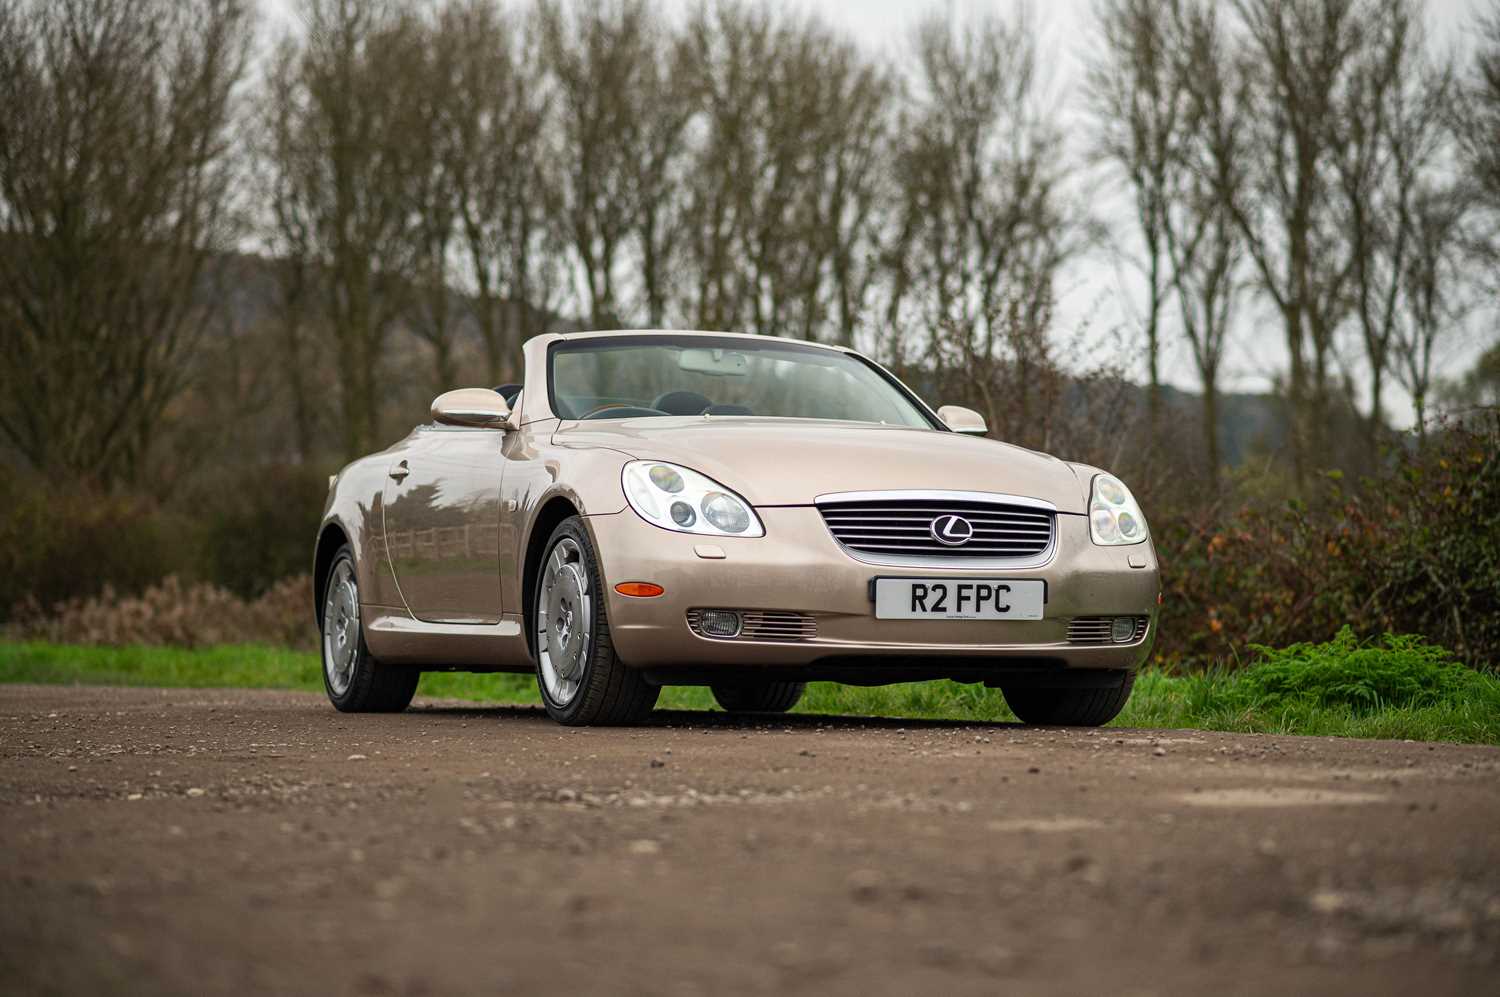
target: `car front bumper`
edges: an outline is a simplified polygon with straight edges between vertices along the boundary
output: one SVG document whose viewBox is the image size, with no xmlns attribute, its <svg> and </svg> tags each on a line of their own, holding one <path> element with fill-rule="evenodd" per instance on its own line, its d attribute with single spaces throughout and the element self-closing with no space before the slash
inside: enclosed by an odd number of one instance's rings
<svg viewBox="0 0 1500 997">
<path fill-rule="evenodd" d="M 1059 514 L 1053 555 L 1045 565 L 1002 569 L 890 567 L 858 561 L 834 540 L 815 507 L 759 507 L 767 535 L 759 538 L 708 537 L 672 532 L 650 525 L 631 511 L 586 517 L 605 580 L 609 625 L 617 654 L 630 666 L 667 672 L 777 667 L 800 670 L 797 677 L 836 677 L 849 682 L 867 673 L 870 683 L 942 676 L 981 678 L 1017 670 L 1134 669 L 1143 663 L 1155 638 L 1159 597 L 1159 569 L 1151 542 L 1127 547 L 1102 547 L 1091 542 L 1085 515 Z M 872 578 L 899 577 L 1044 579 L 1048 585 L 1044 617 L 1041 621 L 921 620 L 876 620 L 871 595 Z M 813 617 L 817 635 L 796 641 L 701 637 L 687 623 L 692 609 L 790 611 Z M 1145 634 L 1127 643 L 1081 644 L 1068 641 L 1068 621 L 1080 617 L 1145 616 Z M 614 584 L 630 581 L 653 582 L 665 588 L 662 596 L 638 599 L 615 592 Z M 723 557 L 703 557 L 704 548 L 720 548 Z"/>
</svg>

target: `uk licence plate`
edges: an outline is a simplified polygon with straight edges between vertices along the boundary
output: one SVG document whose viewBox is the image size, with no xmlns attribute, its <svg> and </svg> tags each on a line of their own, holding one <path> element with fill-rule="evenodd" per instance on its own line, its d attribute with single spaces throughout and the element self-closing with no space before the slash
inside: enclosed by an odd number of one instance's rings
<svg viewBox="0 0 1500 997">
<path fill-rule="evenodd" d="M 915 578 L 879 578 L 875 580 L 875 615 L 877 619 L 1020 620 L 1042 620 L 1045 600 L 1045 582 L 1037 579 Z"/>
</svg>

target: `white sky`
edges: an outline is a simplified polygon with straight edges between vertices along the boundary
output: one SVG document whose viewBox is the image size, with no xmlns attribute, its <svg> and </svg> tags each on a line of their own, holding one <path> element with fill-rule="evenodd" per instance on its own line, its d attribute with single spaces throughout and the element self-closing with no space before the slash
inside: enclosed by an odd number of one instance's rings
<svg viewBox="0 0 1500 997">
<path fill-rule="evenodd" d="M 912 25 L 925 14 L 940 9 L 959 19 L 990 12 L 1012 17 L 1029 9 L 1037 26 L 1058 114 L 1068 119 L 1080 113 L 1075 88 L 1092 34 L 1091 0 L 752 0 L 817 15 L 873 52 L 899 58 Z M 1115 178 L 1086 179 L 1088 192 L 1102 192 L 1107 196 L 1090 204 L 1093 211 L 1112 223 L 1118 248 L 1102 248 L 1072 265 L 1061 279 L 1057 333 L 1068 340 L 1086 326 L 1097 334 L 1090 337 L 1102 349 L 1120 340 L 1119 332 L 1138 328 L 1141 277 L 1124 254 L 1132 248 L 1124 191 Z M 1279 326 L 1258 296 L 1245 296 L 1224 370 L 1222 390 L 1264 391 L 1287 359 Z M 1486 0 L 1425 0 L 1436 43 L 1468 55 L 1466 26 L 1488 7 Z M 1495 339 L 1496 315 L 1484 313 L 1451 339 L 1439 372 L 1450 375 L 1469 369 L 1478 353 Z M 1162 368 L 1165 380 L 1188 390 L 1196 389 L 1195 374 L 1186 345 L 1173 342 L 1166 345 Z M 274 24 L 293 25 L 296 0 L 261 0 Z M 1399 423 L 1411 422 L 1411 408 L 1393 383 L 1387 398 L 1387 414 Z M 682 11 L 696 0 L 661 0 L 666 10 Z M 1141 361 L 1136 372 L 1143 381 L 1146 369 Z"/>
</svg>

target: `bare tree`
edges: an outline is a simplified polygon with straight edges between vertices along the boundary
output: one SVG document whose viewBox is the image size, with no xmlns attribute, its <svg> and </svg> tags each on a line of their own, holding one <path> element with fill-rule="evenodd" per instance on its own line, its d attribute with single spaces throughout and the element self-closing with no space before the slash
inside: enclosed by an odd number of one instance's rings
<svg viewBox="0 0 1500 997">
<path fill-rule="evenodd" d="M 490 381 L 519 380 L 520 342 L 538 333 L 565 286 L 563 236 L 551 220 L 558 205 L 555 153 L 548 147 L 551 93 L 545 81 L 538 33 L 534 25 L 486 0 L 454 0 L 440 12 L 440 31 L 454 47 L 449 112 L 449 169 L 454 179 L 464 261 L 473 291 L 476 323 L 484 343 Z"/>
<path fill-rule="evenodd" d="M 1236 223 L 1234 209 L 1245 181 L 1244 75 L 1219 20 L 1218 8 L 1212 2 L 1193 2 L 1175 12 L 1173 79 L 1185 96 L 1180 135 L 1174 151 L 1162 224 L 1172 285 L 1177 297 L 1180 320 L 1201 385 L 1205 462 L 1212 490 L 1217 490 L 1221 474 L 1219 438 L 1219 377 L 1243 279 L 1240 271 L 1245 257 L 1244 235 Z"/>
<path fill-rule="evenodd" d="M 890 178 L 891 119 L 896 89 L 891 75 L 884 67 L 870 63 L 850 45 L 836 57 L 845 81 L 835 98 L 841 132 L 830 153 L 826 218 L 831 240 L 832 285 L 836 301 L 833 312 L 837 342 L 854 346 L 857 332 L 863 327 L 877 283 L 884 276 L 880 255 L 889 213 L 885 208 L 897 194 Z"/>
<path fill-rule="evenodd" d="M 692 171 L 689 244 L 695 280 L 689 304 L 701 323 L 713 326 L 747 326 L 763 333 L 851 341 L 874 276 L 871 259 L 885 114 L 890 90 L 888 80 L 853 44 L 834 35 L 821 21 L 778 16 L 764 9 L 724 0 L 700 11 L 688 27 L 693 64 L 705 108 Z"/>
<path fill-rule="evenodd" d="M 414 283 L 406 316 L 408 326 L 432 351 L 435 392 L 447 390 L 456 384 L 456 335 L 463 314 L 452 287 L 454 247 L 458 237 L 460 154 L 456 147 L 453 119 L 460 89 L 456 65 L 460 37 L 435 25 L 421 25 L 406 68 L 415 106 L 411 133 L 406 136 L 411 205 L 414 215 L 410 232 Z"/>
<path fill-rule="evenodd" d="M 745 181 L 761 169 L 761 152 L 755 141 L 759 120 L 769 115 L 759 86 L 762 69 L 769 64 L 774 48 L 773 24 L 768 11 L 725 3 L 703 7 L 686 27 L 697 89 L 704 107 L 700 151 L 695 156 L 685 235 L 694 278 L 685 303 L 696 324 L 703 328 L 733 328 L 748 320 L 754 280 L 743 258 L 743 234 L 756 225 Z"/>
<path fill-rule="evenodd" d="M 217 253 L 230 244 L 230 209 L 234 165 L 227 146 L 252 27 L 252 10 L 240 0 L 60 0 L 0 0 L 0 338 L 0 431 L 32 464 L 46 473 L 112 483 L 138 475 L 165 411 L 183 388 L 187 356 L 213 318 L 210 305 Z"/>
<path fill-rule="evenodd" d="M 250 134 L 253 164 L 252 189 L 262 213 L 258 227 L 269 249 L 268 263 L 274 277 L 270 298 L 277 331 L 278 366 L 287 388 L 291 408 L 293 449 L 298 460 L 308 460 L 317 448 L 315 438 L 320 421 L 309 370 L 315 359 L 318 329 L 325 313 L 320 295 L 321 272 L 313 258 L 311 219 L 298 195 L 299 180 L 287 164 L 278 163 L 278 153 L 288 153 L 298 82 L 287 64 L 293 49 L 286 44 L 273 56 L 272 69 L 264 82 L 258 99 L 256 128 Z"/>
<path fill-rule="evenodd" d="M 830 336 L 849 346 L 863 320 L 878 272 L 879 233 L 885 201 L 893 192 L 883 171 L 887 161 L 893 80 L 883 68 L 871 62 L 852 42 L 832 36 L 826 26 L 814 22 L 790 26 L 782 38 L 784 86 L 803 93 L 799 154 L 810 164 L 801 173 L 797 199 L 805 202 L 804 218 L 782 228 L 761 250 L 762 269 L 798 238 L 808 242 L 807 255 L 787 290 L 803 300 L 794 307 L 796 335 L 813 340 Z M 777 100 L 773 106 L 784 107 L 789 101 Z"/>
<path fill-rule="evenodd" d="M 1425 440 L 1427 419 L 1435 381 L 1435 365 L 1443 338 L 1450 336 L 1475 301 L 1468 289 L 1471 257 L 1466 222 L 1472 209 L 1470 195 L 1464 184 L 1450 179 L 1427 183 L 1411 192 L 1408 205 L 1410 246 L 1398 276 L 1400 309 L 1389 352 L 1393 375 L 1412 398 L 1419 435 Z"/>
<path fill-rule="evenodd" d="M 915 38 L 916 61 L 895 169 L 902 190 L 890 260 L 893 273 L 887 314 L 892 329 L 909 322 L 925 331 L 924 339 L 893 342 L 893 360 L 900 365 L 918 351 L 947 375 L 963 380 L 986 409 L 996 431 L 1040 445 L 1035 427 L 1026 425 L 1033 383 L 1025 369 L 1042 360 L 1054 297 L 1054 274 L 1073 247 L 1057 189 L 1063 175 L 1061 140 L 1039 100 L 1035 42 L 1027 22 L 986 18 L 961 26 L 934 17 L 919 24 Z M 1002 420 L 1002 404 L 1015 418 Z"/>
<path fill-rule="evenodd" d="M 1470 371 L 1444 385 L 1442 394 L 1446 405 L 1461 414 L 1477 409 L 1500 409 L 1500 341 L 1496 341 L 1480 354 Z"/>
<path fill-rule="evenodd" d="M 1352 266 L 1351 289 L 1369 378 L 1370 408 L 1365 430 L 1368 452 L 1374 454 L 1384 422 L 1383 391 L 1392 349 L 1402 318 L 1403 294 L 1415 289 L 1409 281 L 1417 237 L 1417 196 L 1451 172 L 1447 126 L 1452 90 L 1449 70 L 1429 61 L 1419 10 L 1408 0 L 1382 0 L 1378 18 L 1367 26 L 1372 38 L 1360 58 L 1336 119 L 1339 185 Z M 1445 268 L 1428 269 L 1424 281 L 1448 277 Z M 1431 287 L 1432 295 L 1445 296 L 1443 288 Z"/>
<path fill-rule="evenodd" d="M 547 65 L 558 87 L 559 161 L 561 165 L 559 211 L 586 288 L 588 321 L 596 328 L 621 324 L 625 299 L 620 284 L 625 257 L 640 216 L 639 165 L 648 158 L 645 138 L 649 121 L 659 110 L 650 103 L 660 97 L 653 69 L 659 48 L 664 44 L 664 28 L 653 8 L 641 0 L 603 0 L 596 4 L 576 0 L 566 7 L 556 0 L 542 0 L 539 13 Z"/>
<path fill-rule="evenodd" d="M 1099 0 L 1094 9 L 1101 37 L 1094 50 L 1099 53 L 1087 69 L 1086 90 L 1095 122 L 1095 153 L 1125 176 L 1133 196 L 1134 219 L 1143 252 L 1141 264 L 1146 280 L 1145 334 L 1147 358 L 1149 421 L 1153 433 L 1160 428 L 1162 398 L 1160 368 L 1163 311 L 1172 291 L 1167 229 L 1177 175 L 1185 167 L 1178 149 L 1187 93 L 1176 71 L 1176 29 L 1183 15 L 1178 0 Z"/>
<path fill-rule="evenodd" d="M 1492 0 L 1488 15 L 1481 18 L 1476 25 L 1479 42 L 1472 68 L 1463 79 L 1454 118 L 1454 130 L 1458 140 L 1461 160 L 1480 216 L 1471 243 L 1473 252 L 1484 265 L 1489 276 L 1489 291 L 1500 302 L 1500 0 Z"/>
<path fill-rule="evenodd" d="M 1272 300 L 1282 320 L 1289 363 L 1287 394 L 1294 473 L 1303 482 L 1312 463 L 1325 455 L 1323 436 L 1328 414 L 1335 335 L 1350 313 L 1350 281 L 1354 263 L 1337 192 L 1338 114 L 1368 44 L 1370 23 L 1377 17 L 1376 0 L 1234 0 L 1242 23 L 1250 87 L 1248 178 L 1233 208 L 1264 292 Z"/>
<path fill-rule="evenodd" d="M 268 168 L 275 176 L 277 235 L 282 250 L 301 259 L 314 275 L 323 314 L 336 342 L 345 453 L 351 456 L 373 449 L 379 436 L 382 354 L 391 330 L 405 309 L 414 273 L 413 180 L 417 156 L 410 147 L 410 136 L 421 131 L 422 104 L 402 80 L 418 81 L 423 34 L 414 15 L 383 0 L 305 0 L 305 37 L 284 39 L 270 67 L 266 109 Z"/>
<path fill-rule="evenodd" d="M 667 310 L 675 294 L 682 246 L 682 221 L 688 199 L 683 193 L 690 183 L 691 162 L 687 138 L 689 124 L 700 108 L 700 94 L 692 71 L 687 41 L 681 33 L 657 26 L 658 42 L 639 68 L 639 97 L 650 110 L 641 125 L 639 157 L 631 170 L 633 203 L 635 207 L 634 233 L 639 262 L 641 306 L 637 310 L 651 328 L 665 325 Z"/>
</svg>

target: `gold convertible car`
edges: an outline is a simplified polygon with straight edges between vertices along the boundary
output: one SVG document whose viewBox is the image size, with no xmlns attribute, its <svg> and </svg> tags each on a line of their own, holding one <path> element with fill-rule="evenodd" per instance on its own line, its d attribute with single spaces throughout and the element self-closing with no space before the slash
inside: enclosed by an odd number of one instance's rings
<svg viewBox="0 0 1500 997">
<path fill-rule="evenodd" d="M 315 550 L 315 603 L 327 694 L 340 711 L 395 711 L 409 704 L 422 670 L 535 672 L 548 714 L 564 724 L 624 724 L 648 716 L 664 684 L 708 685 L 726 711 L 788 711 L 812 679 L 868 685 L 945 678 L 999 687 L 1022 721 L 1097 726 L 1119 713 L 1154 639 L 1160 593 L 1157 561 L 1145 519 L 1127 487 L 1104 471 L 995 441 L 976 412 L 948 405 L 935 412 L 883 368 L 850 349 L 753 335 L 634 331 L 540 336 L 524 346 L 524 385 L 452 390 L 432 402 L 432 420 L 387 450 L 354 461 L 333 478 Z"/>
</svg>

